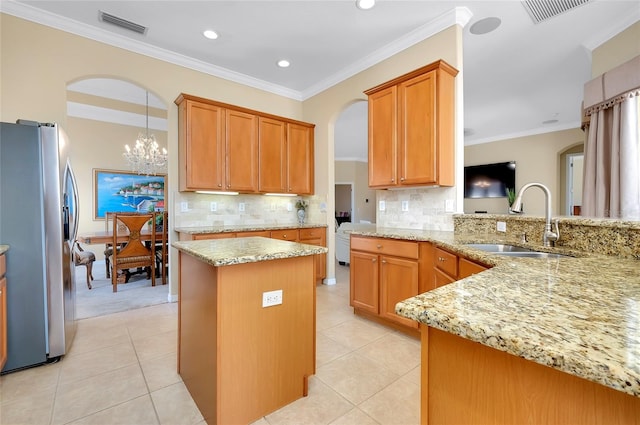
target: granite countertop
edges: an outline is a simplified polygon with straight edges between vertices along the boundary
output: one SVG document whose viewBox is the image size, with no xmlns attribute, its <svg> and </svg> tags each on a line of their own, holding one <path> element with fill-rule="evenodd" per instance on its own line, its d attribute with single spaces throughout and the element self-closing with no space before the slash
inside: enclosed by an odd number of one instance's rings
<svg viewBox="0 0 640 425">
<path fill-rule="evenodd" d="M 174 229 L 176 232 L 188 234 L 203 234 L 228 233 L 250 231 L 281 230 L 289 229 L 310 228 L 327 227 L 327 224 L 309 223 L 300 224 L 296 223 L 297 224 L 259 224 L 237 225 L 208 226 L 186 227 L 177 227 Z"/>
<path fill-rule="evenodd" d="M 172 246 L 183 252 L 190 254 L 213 266 L 224 266 L 304 256 L 327 253 L 327 248 L 323 247 L 260 237 L 249 237 L 245 238 L 237 238 L 206 240 L 186 241 L 173 241 Z"/>
<path fill-rule="evenodd" d="M 640 261 L 558 248 L 548 248 L 506 239 L 496 239 L 496 235 L 481 236 L 438 232 L 378 228 L 368 232 L 353 231 L 352 234 L 429 242 L 494 267 L 489 270 L 403 301 L 396 305 L 396 312 L 400 315 L 479 343 L 577 376 L 640 398 Z M 542 258 L 505 257 L 470 248 L 467 243 L 506 243 L 529 247 L 536 250 L 569 254 L 577 257 Z"/>
<path fill-rule="evenodd" d="M 0 244 L 0 255 L 2 255 L 6 253 L 9 249 L 10 248 L 9 245 L 4 245 Z"/>
</svg>

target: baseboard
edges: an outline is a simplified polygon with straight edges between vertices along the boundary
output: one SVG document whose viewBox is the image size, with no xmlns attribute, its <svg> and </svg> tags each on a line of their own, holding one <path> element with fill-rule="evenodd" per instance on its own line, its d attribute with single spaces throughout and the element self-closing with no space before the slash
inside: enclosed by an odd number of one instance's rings
<svg viewBox="0 0 640 425">
<path fill-rule="evenodd" d="M 170 294 L 170 292 L 167 296 L 167 301 L 171 303 L 179 301 L 178 300 L 178 295 L 176 294 Z"/>
<path fill-rule="evenodd" d="M 337 281 L 336 282 L 336 278 L 326 278 L 323 280 L 323 284 L 328 285 L 336 285 Z"/>
</svg>

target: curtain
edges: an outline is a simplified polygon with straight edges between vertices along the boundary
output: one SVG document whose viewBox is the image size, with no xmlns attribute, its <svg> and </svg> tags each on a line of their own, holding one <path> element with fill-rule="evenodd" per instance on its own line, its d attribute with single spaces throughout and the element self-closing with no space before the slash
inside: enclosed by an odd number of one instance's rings
<svg viewBox="0 0 640 425">
<path fill-rule="evenodd" d="M 590 117 L 589 125 L 586 129 L 585 158 L 582 215 L 597 217 L 609 217 L 621 219 L 640 219 L 640 144 L 639 99 L 637 91 L 633 91 L 593 110 Z"/>
</svg>

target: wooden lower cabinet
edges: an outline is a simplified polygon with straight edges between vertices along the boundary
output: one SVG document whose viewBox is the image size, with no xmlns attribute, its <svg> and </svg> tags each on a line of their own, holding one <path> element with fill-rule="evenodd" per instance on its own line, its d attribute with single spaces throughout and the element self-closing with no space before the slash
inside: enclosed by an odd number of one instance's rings
<svg viewBox="0 0 640 425">
<path fill-rule="evenodd" d="M 521 358 L 428 326 L 422 326 L 421 334 L 421 424 L 457 425 L 462 424 L 616 424 L 640 424 L 640 398 L 615 390 L 585 379 Z"/>
<path fill-rule="evenodd" d="M 488 269 L 490 267 L 477 263 L 441 248 L 435 247 L 433 254 L 434 258 L 433 281 L 434 283 L 433 288 L 437 288 L 464 278 Z"/>
<path fill-rule="evenodd" d="M 419 294 L 421 275 L 420 270 L 425 268 L 420 260 L 420 242 L 407 241 L 351 235 L 350 267 L 350 304 L 356 312 L 365 313 L 370 316 L 378 318 L 389 324 L 400 325 L 402 329 L 418 330 L 418 322 L 400 316 L 395 313 L 395 306 L 398 302 Z"/>
<path fill-rule="evenodd" d="M 7 359 L 7 319 L 6 315 L 7 309 L 7 302 L 6 304 L 7 297 L 6 293 L 7 287 L 7 280 L 5 276 L 6 272 L 6 258 L 4 254 L 0 256 L 0 371 L 4 366 Z"/>
</svg>

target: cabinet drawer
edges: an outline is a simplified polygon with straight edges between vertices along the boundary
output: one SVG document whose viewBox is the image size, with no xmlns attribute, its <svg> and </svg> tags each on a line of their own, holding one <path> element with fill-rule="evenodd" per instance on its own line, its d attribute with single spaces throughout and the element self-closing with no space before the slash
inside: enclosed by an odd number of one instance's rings
<svg viewBox="0 0 640 425">
<path fill-rule="evenodd" d="M 238 232 L 235 236 L 239 238 L 244 237 L 261 237 L 270 238 L 270 231 L 248 231 L 244 232 Z"/>
<path fill-rule="evenodd" d="M 6 273 L 6 258 L 4 254 L 2 255 L 0 255 L 0 277 L 4 276 Z"/>
<path fill-rule="evenodd" d="M 309 239 L 315 239 L 322 238 L 324 234 L 326 229 L 324 228 L 302 228 L 304 229 L 299 229 L 299 238 L 301 241 Z"/>
<path fill-rule="evenodd" d="M 289 241 L 298 241 L 299 238 L 298 233 L 298 229 L 288 229 L 286 230 L 277 230 L 271 231 L 271 238 Z"/>
<path fill-rule="evenodd" d="M 449 275 L 454 278 L 457 278 L 458 274 L 457 260 L 457 256 L 447 251 L 443 250 L 439 248 L 435 248 L 434 253 L 434 263 L 435 267 L 436 267 Z"/>
<path fill-rule="evenodd" d="M 477 263 L 471 261 L 464 258 L 459 258 L 459 279 L 461 279 L 481 272 L 488 269 L 486 267 Z"/>
<path fill-rule="evenodd" d="M 351 249 L 354 250 L 366 251 L 399 257 L 418 259 L 419 255 L 418 254 L 419 251 L 417 242 L 396 240 L 392 239 L 359 237 L 360 236 L 351 236 Z"/>
</svg>

